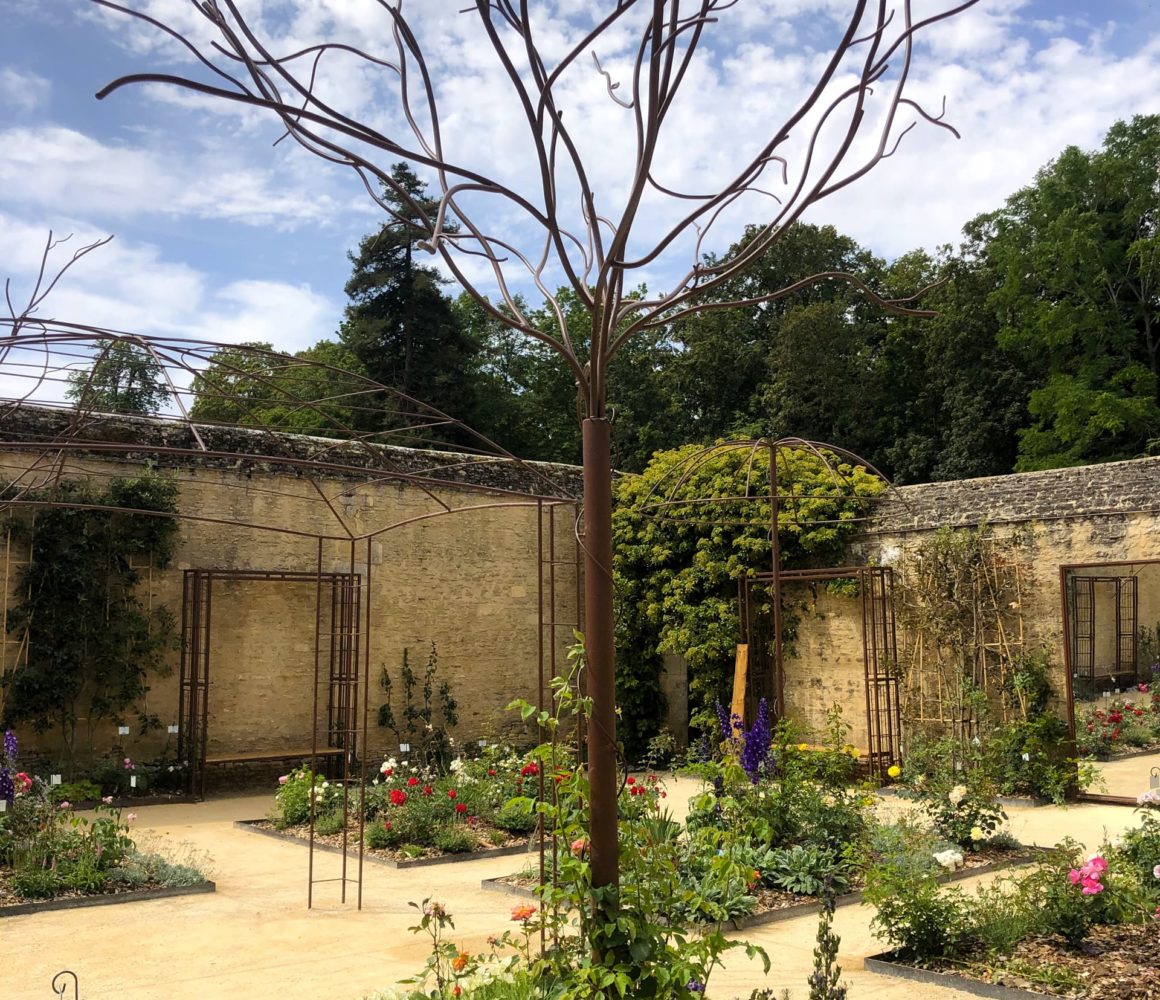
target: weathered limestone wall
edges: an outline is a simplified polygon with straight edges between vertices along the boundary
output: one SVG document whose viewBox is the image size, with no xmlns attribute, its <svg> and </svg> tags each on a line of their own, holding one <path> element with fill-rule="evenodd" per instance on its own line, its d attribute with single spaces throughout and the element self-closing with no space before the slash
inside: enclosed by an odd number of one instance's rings
<svg viewBox="0 0 1160 1000">
<path fill-rule="evenodd" d="M 143 599 L 167 605 L 180 621 L 183 569 L 207 569 L 314 572 L 319 559 L 318 535 L 364 534 L 404 520 L 439 513 L 441 505 L 476 508 L 419 520 L 377 536 L 368 546 L 365 542 L 325 541 L 321 547 L 322 571 L 370 574 L 371 720 L 383 698 L 376 682 L 385 664 L 396 681 L 404 647 L 420 677 L 432 642 L 440 656 L 437 680 L 450 680 L 459 707 L 458 737 L 470 739 L 499 733 L 513 721 L 503 708 L 515 696 L 535 700 L 538 671 L 538 526 L 536 505 L 507 494 L 471 492 L 453 484 L 423 487 L 405 481 L 369 482 L 343 473 L 310 481 L 258 463 L 225 463 L 176 457 L 162 462 L 160 473 L 175 477 L 180 488 L 181 539 L 173 566 L 151 575 L 142 588 Z M 219 580 L 213 584 L 208 752 L 309 746 L 313 697 L 315 584 Z M 138 475 L 144 455 L 112 461 L 94 454 L 70 457 L 66 470 L 70 478 Z M 178 721 L 177 655 L 172 675 L 153 681 L 147 708 L 165 723 Z M 571 567 L 557 567 L 557 621 L 576 621 L 577 591 Z M 4 613 L 16 589 L 20 561 L 28 557 L 15 545 L 4 545 L 2 556 Z M 554 523 L 557 555 L 574 552 L 574 506 L 560 506 Z M 128 755 L 152 755 L 165 746 L 166 734 L 141 738 L 134 735 L 119 741 Z M 0 451 L 0 468 L 8 479 L 32 460 L 27 453 Z M 13 664 L 19 654 L 18 636 L 7 635 L 0 669 Z M 557 629 L 557 662 L 563 666 L 572 631 Z M 507 490 L 521 485 L 492 466 L 485 471 Z M 372 724 L 372 742 L 389 747 L 395 739 Z M 97 749 L 119 742 L 112 729 L 96 734 Z M 329 626 L 329 593 L 324 590 L 324 633 Z"/>
<path fill-rule="evenodd" d="M 903 487 L 886 495 L 851 548 L 852 562 L 897 566 L 939 527 L 974 528 L 985 521 L 1000 540 L 1017 534 L 1029 541 L 1021 551 L 1023 591 L 1021 605 L 1026 651 L 1047 650 L 1053 669 L 1052 683 L 1060 697 L 1066 691 L 1060 566 L 1082 566 L 1087 575 L 1138 575 L 1139 627 L 1148 628 L 1160 621 L 1160 566 L 1145 562 L 1160 559 L 1160 457 L 1094 466 Z M 856 600 L 819 593 L 817 610 L 805 609 L 798 627 L 797 656 L 786 658 L 784 683 L 790 716 L 818 728 L 830 704 L 842 704 L 844 717 L 856 726 L 851 738 L 856 744 L 865 731 L 865 707 L 861 669 L 860 608 Z M 1097 591 L 1098 615 L 1105 624 L 1114 621 L 1109 595 Z M 1097 661 L 1112 657 L 1111 639 L 1097 627 Z M 1132 561 L 1135 565 L 1111 566 L 1107 564 Z M 899 634 L 900 652 L 908 637 Z"/>
<path fill-rule="evenodd" d="M 785 586 L 782 599 L 800 622 L 792 650 L 784 655 L 784 697 L 787 717 L 811 726 L 820 737 L 827 713 L 835 705 L 841 708 L 843 721 L 850 725 L 849 742 L 860 748 L 868 747 L 865 690 L 865 673 L 861 637 L 861 604 L 858 598 L 827 592 L 824 584 L 816 586 L 798 583 Z"/>
</svg>

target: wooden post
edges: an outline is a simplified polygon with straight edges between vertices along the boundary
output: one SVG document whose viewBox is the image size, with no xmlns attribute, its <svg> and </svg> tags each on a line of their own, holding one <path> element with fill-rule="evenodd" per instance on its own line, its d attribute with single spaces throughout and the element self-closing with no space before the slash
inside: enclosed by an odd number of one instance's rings
<svg viewBox="0 0 1160 1000">
<path fill-rule="evenodd" d="M 731 709 L 732 715 L 744 721 L 747 686 L 748 656 L 748 644 L 738 644 L 736 648 L 735 665 Z"/>
</svg>

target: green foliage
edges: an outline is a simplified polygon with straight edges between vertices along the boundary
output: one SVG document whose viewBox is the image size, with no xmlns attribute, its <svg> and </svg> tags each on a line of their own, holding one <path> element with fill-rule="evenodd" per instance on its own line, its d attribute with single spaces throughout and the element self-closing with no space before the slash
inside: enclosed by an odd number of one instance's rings
<svg viewBox="0 0 1160 1000">
<path fill-rule="evenodd" d="M 840 937 L 833 932 L 834 899 L 828 892 L 824 900 L 817 935 L 817 942 L 814 952 L 814 967 L 809 979 L 809 1000 L 846 1000 L 848 992 L 846 987 L 841 984 L 841 967 L 836 963 L 840 944 Z"/>
<path fill-rule="evenodd" d="M 746 498 L 746 492 L 768 494 L 768 450 L 720 449 L 702 462 L 698 445 L 656 455 L 642 476 L 618 480 L 613 518 L 615 579 L 620 600 L 618 694 L 622 694 L 626 746 L 640 753 L 658 727 L 661 701 L 656 687 L 660 651 L 682 653 L 688 662 L 690 703 L 695 723 L 708 724 L 713 701 L 724 700 L 740 628 L 736 596 L 737 579 L 770 566 L 770 503 Z M 855 525 L 854 518 L 865 510 L 865 498 L 880 494 L 883 483 L 864 469 L 833 461 L 837 475 L 811 452 L 787 449 L 778 454 L 779 489 L 801 498 L 781 506 L 778 527 L 784 567 L 826 563 L 837 558 Z M 706 523 L 704 504 L 694 502 L 707 497 L 738 498 L 713 504 L 712 523 Z M 658 512 L 649 505 L 662 501 L 670 504 Z"/>
<path fill-rule="evenodd" d="M 314 775 L 308 767 L 303 766 L 292 771 L 280 781 L 280 786 L 275 796 L 275 805 L 270 817 L 275 826 L 281 829 L 309 822 L 312 803 L 312 794 L 316 816 L 332 811 L 337 802 L 338 789 L 330 784 L 320 775 Z"/>
<path fill-rule="evenodd" d="M 1062 805 L 1076 789 L 1077 776 L 1075 759 L 1068 756 L 1069 734 L 1067 724 L 1051 710 L 1043 710 L 1029 718 L 997 726 L 988 734 L 984 765 L 993 777 L 1000 795 L 1025 795 Z"/>
<path fill-rule="evenodd" d="M 183 885 L 204 881 L 205 876 L 191 858 L 185 863 L 173 863 L 162 857 L 140 852 L 130 834 L 129 821 L 123 820 L 120 811 L 97 802 L 90 817 L 75 814 L 67 804 L 54 798 L 48 785 L 37 777 L 28 789 L 20 788 L 7 810 L 0 813 L 0 873 L 10 891 L 25 899 L 45 899 L 68 893 L 94 894 L 106 891 L 112 886 Z"/>
<path fill-rule="evenodd" d="M 961 891 L 954 889 L 941 891 L 935 872 L 921 873 L 884 866 L 873 870 L 863 894 L 863 899 L 877 909 L 870 926 L 893 946 L 920 964 L 931 960 L 954 956 L 968 935 L 968 919 L 966 905 Z"/>
<path fill-rule="evenodd" d="M 139 415 L 156 413 L 171 399 L 171 393 L 166 384 L 163 369 L 150 353 L 128 340 L 97 340 L 97 356 L 89 370 L 70 373 L 66 396 L 84 410 Z"/>
<path fill-rule="evenodd" d="M 449 680 L 437 681 L 438 657 L 436 646 L 432 641 L 427 662 L 421 678 L 410 665 L 408 648 L 404 646 L 399 673 L 401 688 L 401 703 L 397 715 L 392 703 L 396 684 L 386 666 L 382 666 L 379 683 L 385 699 L 377 713 L 378 724 L 394 733 L 398 741 L 410 743 L 412 755 L 426 765 L 436 769 L 446 767 L 451 757 L 452 740 L 448 732 L 458 724 L 458 707 Z"/>
<path fill-rule="evenodd" d="M 435 268 L 419 262 L 420 243 L 429 237 L 438 204 L 426 194 L 426 186 L 405 163 L 394 164 L 391 177 L 406 192 L 407 198 L 384 186 L 382 196 L 393 218 L 360 240 L 357 251 L 348 255 L 354 269 L 345 287 L 349 300 L 338 338 L 370 378 L 471 424 L 475 416 L 480 344 L 460 322 L 449 298 L 440 290 L 444 280 Z M 372 429 L 401 427 L 425 420 L 396 406 L 390 411 L 363 414 L 361 425 Z"/>
<path fill-rule="evenodd" d="M 1040 172 L 1032 185 L 1011 196 L 1001 210 L 975 219 L 966 230 L 998 274 L 999 282 L 988 303 L 1003 321 L 999 342 L 1032 358 L 1042 381 L 1030 396 L 1031 425 L 1021 432 L 1019 469 L 1037 469 L 1132 457 L 1143 453 L 1160 430 L 1160 407 L 1157 400 L 1160 353 L 1159 273 L 1155 265 L 1155 163 L 1160 153 L 1160 116 L 1150 115 L 1112 125 L 1099 152 L 1085 152 L 1071 146 Z"/>
<path fill-rule="evenodd" d="M 661 813 L 654 782 L 625 782 L 620 799 L 620 887 L 594 887 L 587 845 L 589 810 L 587 775 L 580 769 L 564 770 L 570 757 L 559 757 L 565 733 L 573 731 L 572 720 L 576 713 L 591 711 L 588 699 L 576 695 L 573 676 L 552 680 L 554 710 L 541 712 L 527 702 L 512 702 L 525 720 L 536 720 L 548 739 L 532 753 L 546 773 L 561 775 L 552 799 L 535 804 L 553 838 L 571 849 L 560 852 L 552 883 L 540 887 L 542 918 L 556 921 L 548 925 L 556 945 L 532 965 L 541 982 L 555 985 L 552 995 L 569 1000 L 592 997 L 651 997 L 683 1000 L 704 987 L 725 950 L 742 945 L 727 940 L 717 926 L 740 901 L 752 873 L 727 851 L 691 852 L 688 841 L 674 836 L 675 825 Z M 563 934 L 562 915 L 575 914 L 576 933 Z M 571 652 L 575 669 L 582 663 L 583 652 L 578 646 Z M 746 947 L 750 956 L 760 955 L 768 971 L 768 960 L 760 949 Z M 689 929 L 691 919 L 708 924 L 700 930 Z M 696 871 L 688 871 L 693 857 L 701 859 Z"/>
<path fill-rule="evenodd" d="M 31 547 L 32 560 L 19 574 L 16 602 L 8 609 L 6 630 L 28 636 L 27 660 L 5 675 L 4 723 L 28 722 L 38 731 L 59 727 L 70 757 L 75 753 L 76 724 L 82 716 L 90 721 L 90 756 L 92 724 L 104 719 L 122 722 L 127 713 L 137 709 L 142 730 L 156 724 L 140 710 L 151 674 L 166 674 L 177 637 L 173 616 L 164 605 L 147 606 L 136 591 L 146 563 L 162 569 L 171 559 L 179 532 L 175 517 L 130 513 L 130 509 L 175 514 L 178 491 L 175 483 L 150 473 L 136 478 L 112 480 L 103 490 L 81 481 L 67 481 L 45 498 L 68 506 L 40 508 L 33 516 L 12 518 L 13 533 Z"/>
<path fill-rule="evenodd" d="M 532 812 L 522 808 L 516 804 L 508 803 L 496 813 L 493 819 L 494 824 L 501 829 L 516 834 L 529 834 L 536 828 L 536 815 Z"/>
<path fill-rule="evenodd" d="M 381 390 L 375 390 L 355 354 L 340 344 L 325 340 L 291 356 L 274 351 L 270 343 L 252 342 L 216 349 L 207 367 L 195 375 L 192 385 L 194 400 L 190 415 L 196 420 L 253 427 L 265 426 L 297 433 L 327 434 L 361 426 L 366 412 L 387 405 Z"/>
<path fill-rule="evenodd" d="M 433 845 L 448 853 L 466 853 L 476 849 L 478 845 L 478 839 L 462 825 L 448 824 L 439 827 L 433 832 L 432 839 Z"/>
<path fill-rule="evenodd" d="M 910 785 L 902 793 L 918 801 L 937 835 L 949 843 L 968 849 L 989 838 L 1006 818 L 1006 813 L 996 800 L 997 786 L 984 760 L 982 746 L 972 743 L 965 746 L 953 737 L 930 741 L 915 739 L 911 745 L 904 774 Z"/>
</svg>

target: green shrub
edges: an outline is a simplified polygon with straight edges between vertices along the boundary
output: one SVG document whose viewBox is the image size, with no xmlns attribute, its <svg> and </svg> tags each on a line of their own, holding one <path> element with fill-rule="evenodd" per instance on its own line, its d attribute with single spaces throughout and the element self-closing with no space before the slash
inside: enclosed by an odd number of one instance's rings
<svg viewBox="0 0 1160 1000">
<path fill-rule="evenodd" d="M 864 899 L 878 909 L 871 926 L 892 945 L 920 964 L 936 959 L 954 957 L 970 934 L 966 904 L 958 889 L 941 890 L 934 872 L 916 876 L 913 872 L 900 872 L 889 867 L 875 868 L 867 878 Z"/>
<path fill-rule="evenodd" d="M 13 891 L 20 897 L 27 899 L 46 899 L 51 898 L 57 894 L 61 887 L 61 883 L 56 873 L 50 869 L 39 867 L 29 867 L 15 870 L 9 883 Z"/>
<path fill-rule="evenodd" d="M 493 825 L 514 834 L 526 834 L 535 829 L 537 821 L 535 813 L 524 807 L 519 803 L 508 803 L 492 818 Z"/>
<path fill-rule="evenodd" d="M 91 780 L 79 780 L 64 783 L 50 788 L 49 794 L 52 801 L 59 803 L 65 801 L 75 804 L 84 801 L 94 801 L 101 798 L 101 786 Z"/>
<path fill-rule="evenodd" d="M 343 813 L 338 810 L 332 810 L 315 816 L 315 833 L 322 835 L 332 835 L 341 832 L 345 825 Z"/>
<path fill-rule="evenodd" d="M 820 895 L 828 882 L 835 893 L 843 892 L 848 886 L 848 879 L 840 870 L 840 862 L 834 855 L 814 845 L 775 849 L 770 853 L 768 869 L 761 872 L 763 880 L 774 887 L 790 893 L 815 896 Z"/>
<path fill-rule="evenodd" d="M 391 821 L 387 820 L 369 822 L 364 833 L 364 838 L 366 846 L 371 849 L 383 849 L 396 847 L 404 841 L 400 832 Z"/>
<path fill-rule="evenodd" d="M 467 853 L 473 851 L 478 843 L 476 838 L 465 826 L 448 824 L 436 829 L 431 839 L 434 846 L 448 853 Z"/>
</svg>

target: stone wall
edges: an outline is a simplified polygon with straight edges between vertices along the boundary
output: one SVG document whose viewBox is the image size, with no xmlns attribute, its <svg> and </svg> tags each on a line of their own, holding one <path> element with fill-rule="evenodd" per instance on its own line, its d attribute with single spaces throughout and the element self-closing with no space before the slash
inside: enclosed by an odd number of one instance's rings
<svg viewBox="0 0 1160 1000">
<path fill-rule="evenodd" d="M 865 689 L 865 668 L 861 638 L 861 603 L 859 598 L 827 592 L 824 585 L 793 583 L 783 587 L 783 601 L 800 622 L 791 652 L 783 656 L 785 709 L 788 717 L 808 725 L 820 736 L 828 711 L 835 706 L 840 707 L 843 721 L 850 726 L 849 741 L 858 748 L 868 748 Z"/>
<path fill-rule="evenodd" d="M 943 526 L 972 529 L 985 522 L 998 540 L 1019 538 L 1023 649 L 1047 652 L 1060 710 L 1066 688 L 1061 567 L 1085 567 L 1077 571 L 1091 575 L 1136 575 L 1139 582 L 1139 626 L 1147 628 L 1160 624 L 1160 565 L 1148 561 L 1160 559 L 1160 457 L 1100 465 L 903 487 L 887 492 L 851 548 L 851 562 L 900 567 L 922 542 Z M 800 616 L 795 654 L 785 659 L 785 692 L 789 716 L 818 729 L 830 705 L 841 704 L 854 744 L 865 747 L 865 707 L 862 663 L 860 607 L 858 601 L 821 592 L 803 602 L 801 585 L 792 585 L 785 594 Z M 1106 631 L 1097 633 L 1096 662 L 1112 656 L 1112 641 Z M 1105 624 L 1114 613 L 1107 594 L 1098 594 L 1097 614 Z M 899 635 L 900 651 L 907 647 L 909 636 Z"/>
<path fill-rule="evenodd" d="M 372 722 L 382 697 L 376 681 L 385 665 L 397 681 L 404 647 L 420 674 L 433 642 L 439 655 L 439 679 L 450 680 L 459 709 L 458 737 L 494 736 L 512 723 L 504 707 L 515 696 L 535 700 L 538 675 L 539 567 L 537 505 L 507 493 L 473 492 L 452 483 L 427 485 L 354 477 L 347 468 L 310 481 L 285 468 L 259 461 L 232 464 L 217 457 L 164 454 L 156 464 L 180 485 L 181 538 L 172 567 L 149 575 L 141 591 L 147 602 L 166 604 L 180 621 L 183 569 L 314 572 L 320 558 L 323 571 L 370 574 L 371 742 L 386 747 L 394 740 Z M 213 587 L 208 746 L 210 753 L 309 746 L 313 698 L 316 587 L 312 584 L 252 581 L 217 581 Z M 144 450 L 110 458 L 94 452 L 69 455 L 65 476 L 101 478 L 139 474 L 147 457 Z M 172 675 L 154 679 L 146 708 L 164 723 L 177 722 L 178 688 L 175 653 Z M 578 592 L 571 567 L 557 566 L 557 622 L 576 621 Z M 527 472 L 491 462 L 478 464 L 479 478 L 502 489 L 528 488 Z M 13 596 L 25 554 L 1 538 L 5 608 Z M 555 538 L 558 558 L 575 551 L 573 504 L 557 507 Z M 168 737 L 163 734 L 119 740 L 126 754 L 148 756 L 161 750 Z M 0 444 L 0 467 L 8 480 L 33 460 L 27 451 L 5 451 Z M 11 665 L 20 655 L 19 636 L 6 635 L 0 669 Z M 365 535 L 409 519 L 414 521 L 364 541 L 318 540 L 318 536 Z M 563 666 L 572 630 L 563 627 L 556 632 L 557 662 Z M 463 477 L 453 455 L 424 453 L 425 469 L 432 454 Z M 95 735 L 98 750 L 118 742 L 113 729 Z M 568 480 L 574 469 L 547 467 L 560 480 Z"/>
</svg>

